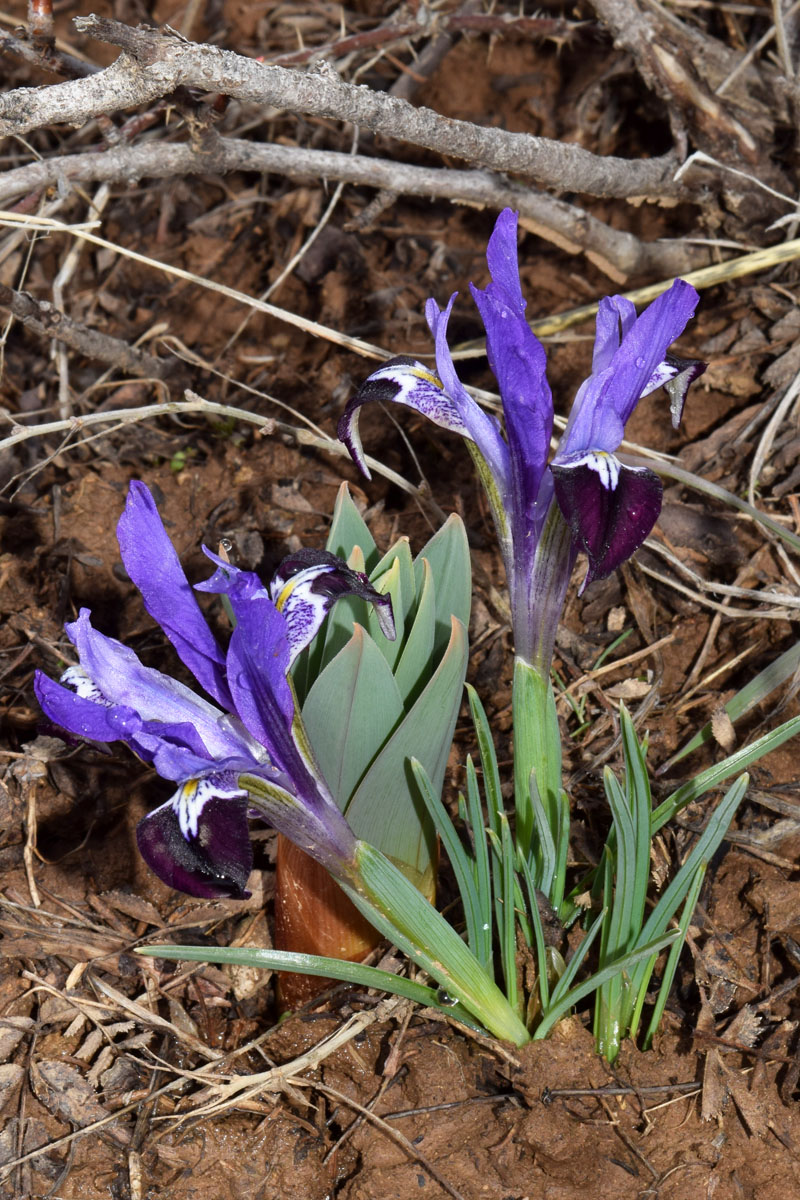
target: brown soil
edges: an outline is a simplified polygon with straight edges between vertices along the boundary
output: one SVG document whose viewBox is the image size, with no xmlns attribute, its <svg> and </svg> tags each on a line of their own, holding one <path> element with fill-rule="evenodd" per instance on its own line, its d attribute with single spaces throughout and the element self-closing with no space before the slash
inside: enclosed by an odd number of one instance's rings
<svg viewBox="0 0 800 1200">
<path fill-rule="evenodd" d="M 230 538 L 239 563 L 267 575 L 292 547 L 323 545 L 338 484 L 347 478 L 380 546 L 404 531 L 418 547 L 430 533 L 429 503 L 378 477 L 368 486 L 345 461 L 284 432 L 262 437 L 247 424 L 191 414 L 76 432 L 67 446 L 56 433 L 1 450 L 0 600 L 5 772 L 0 799 L 0 1164 L 0 1196 L 185 1200 L 377 1200 L 449 1195 L 471 1200 L 784 1199 L 800 1191 L 800 1122 L 796 1109 L 800 899 L 796 741 L 759 763 L 735 834 L 712 863 L 662 1033 L 649 1053 L 627 1044 L 613 1071 L 594 1052 L 586 1012 L 566 1020 L 550 1040 L 512 1052 L 406 1003 L 340 989 L 278 1024 L 268 974 L 143 962 L 130 952 L 141 939 L 269 945 L 273 834 L 258 834 L 254 897 L 245 903 L 197 903 L 170 891 L 148 872 L 135 852 L 134 825 L 169 789 L 127 754 L 52 741 L 32 694 L 34 668 L 57 674 L 67 648 L 62 623 L 85 604 L 102 630 L 132 644 L 149 664 L 176 663 L 120 567 L 114 529 L 129 479 L 143 478 L 154 492 L 190 578 L 204 575 L 200 544 Z M 644 549 L 621 573 L 570 597 L 555 665 L 567 685 L 582 679 L 617 630 L 631 628 L 619 657 L 671 635 L 673 641 L 626 669 L 580 684 L 588 727 L 567 740 L 577 854 L 592 853 L 606 825 L 599 766 L 613 750 L 615 707 L 624 696 L 635 710 L 656 684 L 655 705 L 641 712 L 656 767 L 797 636 L 788 620 L 766 618 L 763 605 L 733 600 L 752 615 L 720 618 L 654 550 Z M 160 354 L 191 358 L 171 385 L 299 427 L 309 419 L 331 435 L 345 399 L 369 368 L 352 353 L 257 312 L 230 346 L 246 311 L 236 302 L 98 248 L 84 250 L 67 289 L 71 317 Z M 452 327 L 456 341 L 480 336 L 465 282 L 485 279 L 482 255 L 495 214 L 413 199 L 396 200 L 364 228 L 357 223 L 373 193 L 347 186 L 318 241 L 272 299 L 286 310 L 401 352 L 428 352 L 424 299 L 462 292 Z M 491 35 L 461 37 L 414 99 L 447 114 L 637 157 L 669 146 L 669 114 L 596 22 L 565 46 Z M 643 403 L 628 427 L 628 440 L 678 456 L 681 464 L 742 495 L 764 422 L 748 428 L 797 373 L 797 271 L 793 267 L 707 291 L 680 348 L 712 362 L 674 434 L 661 392 Z M 259 296 L 316 227 L 330 196 L 323 186 L 240 175 L 115 185 L 102 222 L 106 239 Z M 466 518 L 475 556 L 471 673 L 500 739 L 509 733 L 511 654 L 500 563 L 470 460 L 457 440 L 404 413 L 403 435 L 377 411 L 361 422 L 368 452 Z M 706 581 L 797 591 L 795 569 L 754 524 L 678 486 L 668 488 L 656 539 Z M 339 8 L 301 0 L 283 5 L 206 5 L 190 33 L 244 53 L 274 55 L 339 36 Z M 584 304 L 616 289 L 596 266 L 528 234 L 521 244 L 522 277 L 532 319 Z M 0 394 L 8 418 L 26 426 L 56 417 L 59 379 L 48 341 L 14 323 L 5 339 Z M 157 403 L 165 389 L 68 353 L 71 411 L 78 414 Z M 714 236 L 722 219 L 704 209 L 587 201 L 596 216 L 645 238 Z M 761 473 L 759 503 L 799 532 L 797 426 L 788 415 Z M 0 254 L 0 282 L 48 299 L 67 246 L 57 237 Z M 591 363 L 590 325 L 548 343 L 551 383 L 562 414 Z M 331 122 L 273 114 L 269 138 L 348 151 L 352 134 Z M 699 804 L 659 841 L 656 873 L 686 851 L 707 810 Z M 778 692 L 735 728 L 738 745 L 797 710 L 792 698 Z M 386 89 L 411 60 L 404 44 L 380 58 L 361 81 Z M 446 786 L 450 801 L 461 786 L 471 731 L 464 714 Z M 724 34 L 739 51 L 765 29 L 731 11 Z M 50 79 L 11 56 L 3 57 L 9 88 Z M 390 5 L 359 4 L 347 17 L 363 30 L 390 17 Z M 674 769 L 671 781 L 723 755 L 717 744 Z M 68 3 L 56 7 L 58 35 L 79 48 Z M 34 137 L 36 153 L 63 150 L 69 130 Z M 76 191 L 58 215 L 86 220 L 86 192 Z M 113 15 L 134 24 L 147 14 L 139 4 L 119 3 Z M 182 12 L 158 2 L 149 19 L 179 25 Z M 492 386 L 483 362 L 464 368 L 468 383 Z M 237 107 L 224 118 L 235 131 L 255 115 Z M 563 705 L 565 735 L 578 731 L 579 720 Z M 374 51 L 339 65 L 348 78 Z M 337 1033 L 342 1043 L 330 1053 L 313 1049 Z"/>
</svg>

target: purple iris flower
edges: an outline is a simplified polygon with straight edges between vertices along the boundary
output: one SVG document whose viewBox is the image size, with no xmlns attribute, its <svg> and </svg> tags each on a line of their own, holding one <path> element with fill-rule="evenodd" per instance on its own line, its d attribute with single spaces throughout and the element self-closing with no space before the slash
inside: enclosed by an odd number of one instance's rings
<svg viewBox="0 0 800 1200">
<path fill-rule="evenodd" d="M 499 215 L 486 252 L 491 279 L 485 290 L 469 285 L 486 330 L 487 359 L 499 385 L 506 430 L 480 408 L 458 379 L 445 335 L 455 295 L 442 312 L 431 298 L 425 314 L 435 341 L 436 371 L 409 357 L 394 358 L 374 372 L 348 404 L 339 424 L 339 435 L 364 473 L 369 476 L 358 432 L 359 411 L 365 403 L 390 400 L 412 407 L 443 427 L 461 434 L 467 441 L 489 499 L 508 576 L 517 655 L 547 673 L 556 629 L 572 567 L 581 549 L 589 559 L 583 586 L 612 572 L 638 548 L 650 532 L 660 512 L 662 487 L 657 475 L 645 468 L 628 466 L 615 457 L 627 422 L 640 399 L 662 385 L 670 392 L 673 424 L 679 423 L 688 387 L 705 369 L 705 363 L 670 356 L 667 349 L 681 335 L 696 306 L 699 294 L 687 282 L 677 280 L 637 318 L 633 304 L 620 295 L 600 301 L 591 375 L 578 390 L 569 421 L 553 459 L 549 461 L 554 406 L 546 376 L 546 352 L 527 324 L 517 259 L 517 214 L 508 208 Z"/>
<path fill-rule="evenodd" d="M 227 595 L 236 624 L 224 650 L 208 626 L 146 485 L 133 481 L 117 531 L 123 564 L 141 593 L 148 613 L 161 625 L 182 660 L 210 699 L 156 669 L 145 667 L 132 650 L 93 628 L 87 608 L 65 629 L 77 651 L 80 665 L 67 668 L 59 684 L 37 671 L 34 689 L 42 708 L 54 723 L 81 737 L 100 742 L 123 741 L 162 776 L 178 784 L 172 797 L 140 822 L 136 833 L 140 851 L 152 870 L 169 885 L 194 896 L 243 898 L 253 859 L 247 817 L 254 811 L 334 871 L 352 861 L 356 841 L 319 773 L 305 741 L 287 674 L 293 660 L 315 635 L 336 598 L 354 594 L 376 605 L 387 636 L 394 636 L 390 599 L 374 590 L 366 578 L 326 551 L 305 550 L 283 561 L 269 591 L 255 574 L 240 570 L 206 550 L 218 569 L 198 590 Z M 253 793 L 242 785 L 244 776 L 255 781 Z"/>
</svg>

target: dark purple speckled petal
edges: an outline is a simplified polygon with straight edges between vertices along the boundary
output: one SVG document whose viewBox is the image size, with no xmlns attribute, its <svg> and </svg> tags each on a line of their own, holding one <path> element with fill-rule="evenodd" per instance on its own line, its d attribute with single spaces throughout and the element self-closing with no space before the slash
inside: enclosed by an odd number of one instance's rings
<svg viewBox="0 0 800 1200">
<path fill-rule="evenodd" d="M 631 556 L 649 534 L 660 512 L 663 488 L 660 479 L 648 469 L 627 467 L 610 455 L 591 453 L 572 462 L 552 466 L 557 501 L 577 543 L 589 557 L 589 569 L 581 590 L 594 580 L 605 577 Z"/>
<path fill-rule="evenodd" d="M 142 820 L 137 827 L 137 843 L 143 858 L 158 877 L 169 886 L 190 895 L 199 897 L 244 899 L 249 895 L 245 886 L 252 867 L 253 857 L 248 825 L 248 804 L 245 794 L 227 789 L 222 795 L 211 779 L 185 783 L 172 798 Z"/>
</svg>

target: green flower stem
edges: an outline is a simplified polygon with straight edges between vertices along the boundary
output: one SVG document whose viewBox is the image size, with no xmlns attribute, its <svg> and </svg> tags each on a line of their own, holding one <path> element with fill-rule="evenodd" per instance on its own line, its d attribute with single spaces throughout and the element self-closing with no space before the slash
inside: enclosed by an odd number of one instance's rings
<svg viewBox="0 0 800 1200">
<path fill-rule="evenodd" d="M 515 659 L 513 685 L 514 773 L 517 825 L 516 830 L 517 844 L 533 867 L 535 885 L 546 893 L 557 909 L 563 896 L 566 867 L 568 820 L 563 819 L 566 799 L 561 789 L 562 751 L 554 694 L 549 678 L 529 663 L 519 657 Z M 555 861 L 546 878 L 539 848 L 543 840 L 542 833 L 537 831 L 537 816 L 531 793 L 532 774 L 538 791 L 551 842 L 555 845 Z"/>
</svg>

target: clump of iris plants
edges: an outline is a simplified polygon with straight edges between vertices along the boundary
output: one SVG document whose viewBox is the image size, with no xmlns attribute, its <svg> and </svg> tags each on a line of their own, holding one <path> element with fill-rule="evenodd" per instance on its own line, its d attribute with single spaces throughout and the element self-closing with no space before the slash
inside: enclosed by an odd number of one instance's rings
<svg viewBox="0 0 800 1200">
<path fill-rule="evenodd" d="M 658 1025 L 705 872 L 747 790 L 747 774 L 740 774 L 710 815 L 703 833 L 659 896 L 650 886 L 651 839 L 674 815 L 798 731 L 799 717 L 702 773 L 653 808 L 646 760 L 647 742 L 621 707 L 622 775 L 606 769 L 603 782 L 611 821 L 597 865 L 576 878 L 569 868 L 570 801 L 562 783 L 562 751 L 551 673 L 555 636 L 573 569 L 581 552 L 588 563 L 581 587 L 612 572 L 642 545 L 660 512 L 662 488 L 656 473 L 618 457 L 626 423 L 642 397 L 664 386 L 676 426 L 689 388 L 705 365 L 670 352 L 696 310 L 697 292 L 680 279 L 639 315 L 623 296 L 600 301 L 591 375 L 580 387 L 555 455 L 549 453 L 554 417 L 544 349 L 526 322 L 517 258 L 517 217 L 506 209 L 498 219 L 487 249 L 490 283 L 471 291 L 486 331 L 487 356 L 502 398 L 503 426 L 479 406 L 459 380 L 446 338 L 454 296 L 443 311 L 432 299 L 425 310 L 435 347 L 435 369 L 407 356 L 388 361 L 367 380 L 346 407 L 338 432 L 367 476 L 358 430 L 359 410 L 376 400 L 404 404 L 464 438 L 488 497 L 507 577 L 515 651 L 513 686 L 513 810 L 507 811 L 491 726 L 475 690 L 467 688 L 482 770 L 469 759 L 456 822 L 441 799 L 442 780 L 466 664 L 464 588 L 446 583 L 469 572 L 462 534 L 437 535 L 415 562 L 401 549 L 365 573 L 367 556 L 378 557 L 368 532 L 341 498 L 336 538 L 347 527 L 347 542 L 303 551 L 284 562 L 270 586 L 206 550 L 216 570 L 198 589 L 225 597 L 234 622 L 227 646 L 221 646 L 205 621 L 145 485 L 133 483 L 118 531 L 123 560 L 145 603 L 209 698 L 140 663 L 132 651 L 93 629 L 87 611 L 66 628 L 81 661 L 56 683 L 39 674 L 36 694 L 51 720 L 81 736 L 103 742 L 121 740 L 178 788 L 172 798 L 140 823 L 138 838 L 143 857 L 163 880 L 191 894 L 242 896 L 252 862 L 247 819 L 258 815 L 330 874 L 356 911 L 426 973 L 431 985 L 321 954 L 198 947 L 149 947 L 143 953 L 329 976 L 410 996 L 517 1045 L 548 1034 L 556 1022 L 593 994 L 597 1048 L 613 1061 L 625 1036 L 651 1038 Z M 453 925 L 436 910 L 409 857 L 408 845 L 430 845 L 436 831 L 452 863 L 464 911 Z M 568 962 L 544 924 L 543 911 L 579 931 Z M 355 666 L 363 660 L 373 666 L 357 687 Z M 652 998 L 650 985 L 660 955 L 660 983 Z M 381 787 L 360 787 L 373 769 Z M 359 712 L 358 739 L 345 717 Z M 435 646 L 438 665 L 424 675 Z"/>
</svg>

